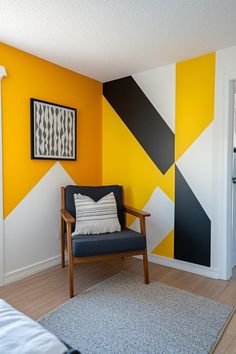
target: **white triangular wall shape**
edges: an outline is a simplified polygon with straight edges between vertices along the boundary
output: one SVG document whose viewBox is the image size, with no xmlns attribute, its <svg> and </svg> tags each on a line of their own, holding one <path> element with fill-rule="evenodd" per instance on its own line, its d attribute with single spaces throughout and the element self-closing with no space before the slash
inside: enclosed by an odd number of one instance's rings
<svg viewBox="0 0 236 354">
<path fill-rule="evenodd" d="M 174 228 L 174 204 L 172 200 L 163 192 L 161 188 L 157 187 L 154 191 L 152 195 L 147 203 L 143 209 L 143 210 L 147 211 L 151 213 L 151 217 L 146 219 L 147 244 L 148 251 L 152 251 Z M 130 228 L 137 231 L 140 231 L 139 219 L 136 219 Z"/>
<path fill-rule="evenodd" d="M 212 160 L 213 146 L 212 148 L 213 140 L 213 121 L 204 131 L 193 143 L 188 149 L 178 160 L 176 164 L 185 179 L 210 219 L 211 219 L 212 209 Z"/>
<path fill-rule="evenodd" d="M 60 226 L 59 209 L 60 211 L 60 187 L 71 184 L 75 184 L 73 180 L 64 169 L 58 161 L 50 169 L 7 217 L 4 222 L 5 236 L 5 274 L 58 255 L 60 252 L 60 242 L 58 238 L 59 234 Z"/>
<path fill-rule="evenodd" d="M 175 132 L 175 96 L 176 68 L 175 64 L 166 66 L 136 74 L 132 76 L 141 89 L 145 94 L 156 109 L 173 132 Z"/>
</svg>

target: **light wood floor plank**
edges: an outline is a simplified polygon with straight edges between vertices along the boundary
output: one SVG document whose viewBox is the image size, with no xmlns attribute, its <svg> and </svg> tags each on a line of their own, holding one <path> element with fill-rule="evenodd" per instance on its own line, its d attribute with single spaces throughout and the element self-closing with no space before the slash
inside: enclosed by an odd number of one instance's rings
<svg viewBox="0 0 236 354">
<path fill-rule="evenodd" d="M 48 312 L 59 306 L 69 299 L 67 279 L 67 268 L 62 268 L 58 266 L 49 269 L 27 278 L 5 286 L 0 287 L 0 298 L 4 299 L 17 309 L 34 319 L 38 319 Z M 204 296 L 225 303 L 230 304 L 236 307 L 236 270 L 234 270 L 232 280 L 226 281 L 212 279 L 186 272 L 150 263 L 149 268 L 151 281 L 157 281 L 192 292 L 198 295 Z M 75 266 L 75 290 L 77 294 L 94 285 L 108 278 L 122 270 L 128 271 L 142 275 L 142 263 L 139 259 L 129 258 L 129 259 L 104 262 L 93 264 Z M 236 354 L 236 315 L 234 315 L 216 349 L 215 354 Z"/>
</svg>

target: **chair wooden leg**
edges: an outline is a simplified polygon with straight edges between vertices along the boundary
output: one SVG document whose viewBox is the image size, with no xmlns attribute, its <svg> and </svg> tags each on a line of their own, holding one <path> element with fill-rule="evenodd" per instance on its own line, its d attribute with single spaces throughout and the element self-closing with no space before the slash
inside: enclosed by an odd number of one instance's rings
<svg viewBox="0 0 236 354">
<path fill-rule="evenodd" d="M 64 232 L 64 222 L 62 218 L 61 219 L 61 265 L 63 269 L 65 266 L 65 247 Z"/>
<path fill-rule="evenodd" d="M 72 298 L 74 295 L 74 282 L 73 265 L 73 261 L 72 246 L 71 229 L 71 223 L 67 223 L 67 244 L 68 262 L 68 267 L 69 283 L 69 287 L 70 297 Z"/>
<path fill-rule="evenodd" d="M 143 261 L 144 277 L 144 282 L 145 284 L 149 284 L 149 277 L 148 264 L 148 260 L 147 249 L 145 249 L 143 255 Z"/>
<path fill-rule="evenodd" d="M 64 268 L 65 266 L 65 255 L 64 248 L 61 247 L 61 267 Z"/>
<path fill-rule="evenodd" d="M 61 267 L 64 268 L 65 266 L 65 250 L 64 239 L 61 235 Z"/>
<path fill-rule="evenodd" d="M 74 281 L 73 266 L 73 260 L 69 262 L 69 282 L 70 294 L 70 298 L 74 297 Z"/>
<path fill-rule="evenodd" d="M 61 221 L 61 255 L 61 265 L 63 269 L 65 266 L 65 232 L 65 221 L 63 219 L 62 214 L 60 219 Z M 64 210 L 65 208 L 65 188 L 63 187 L 61 187 L 61 209 Z"/>
</svg>

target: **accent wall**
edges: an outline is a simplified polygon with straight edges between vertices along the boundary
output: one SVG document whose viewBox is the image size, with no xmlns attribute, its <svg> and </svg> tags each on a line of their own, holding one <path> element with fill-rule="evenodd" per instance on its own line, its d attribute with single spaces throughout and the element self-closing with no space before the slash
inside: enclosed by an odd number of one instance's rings
<svg viewBox="0 0 236 354">
<path fill-rule="evenodd" d="M 60 186 L 74 183 L 91 185 L 102 184 L 102 84 L 94 80 L 4 44 L 0 42 L 0 63 L 7 69 L 8 77 L 2 82 L 3 132 L 3 164 L 4 198 L 5 257 L 5 280 L 9 281 L 44 267 L 58 263 L 60 250 L 59 245 L 59 226 Z M 31 97 L 75 108 L 77 109 L 77 161 L 30 160 L 30 101 Z"/>
<path fill-rule="evenodd" d="M 126 203 L 151 212 L 152 216 L 147 219 L 147 236 L 149 255 L 151 261 L 215 277 L 220 277 L 221 261 L 222 218 L 219 212 L 222 198 L 214 199 L 213 189 L 220 185 L 223 153 L 221 127 L 224 111 L 224 99 L 223 78 L 235 70 L 236 47 L 223 50 L 115 80 L 102 84 L 96 81 L 6 45 L 0 43 L 0 64 L 6 67 L 9 76 L 2 81 L 4 212 L 5 244 L 5 281 L 11 281 L 58 263 L 60 259 L 59 222 L 60 186 L 75 183 L 85 185 L 120 184 L 124 186 Z M 76 108 L 78 113 L 77 136 L 77 161 L 30 160 L 30 97 Z M 127 222 L 133 229 L 139 229 L 139 222 L 130 215 Z"/>
<path fill-rule="evenodd" d="M 103 184 L 117 183 L 125 186 L 126 203 L 151 212 L 152 217 L 147 220 L 148 249 L 151 254 L 210 267 L 211 263 L 211 208 L 212 190 L 211 186 L 212 172 L 212 124 L 214 117 L 215 61 L 215 52 L 207 55 L 104 83 L 103 92 Z M 138 229 L 138 221 L 130 218 L 129 223 L 132 228 Z"/>
</svg>

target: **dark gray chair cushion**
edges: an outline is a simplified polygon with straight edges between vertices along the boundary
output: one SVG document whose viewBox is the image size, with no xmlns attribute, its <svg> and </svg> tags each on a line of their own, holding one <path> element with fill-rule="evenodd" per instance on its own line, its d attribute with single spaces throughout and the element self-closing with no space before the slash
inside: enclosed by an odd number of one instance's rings
<svg viewBox="0 0 236 354">
<path fill-rule="evenodd" d="M 92 256 L 106 254 L 124 252 L 128 252 L 140 250 L 144 250 L 146 246 L 146 239 L 142 234 L 137 232 L 130 229 L 124 229 L 123 231 L 119 232 L 103 234 L 95 235 L 82 235 L 74 236 L 72 242 L 72 252 L 74 257 L 79 257 Z"/>
<path fill-rule="evenodd" d="M 123 191 L 122 187 L 117 185 L 103 186 L 86 186 L 70 185 L 65 188 L 65 209 L 75 218 L 75 209 L 74 194 L 79 194 L 86 195 L 90 197 L 97 202 L 101 198 L 110 193 L 113 192 L 116 200 L 118 216 L 121 227 L 124 228 L 125 224 L 125 216 L 123 204 Z M 71 230 L 74 231 L 74 224 Z"/>
</svg>

